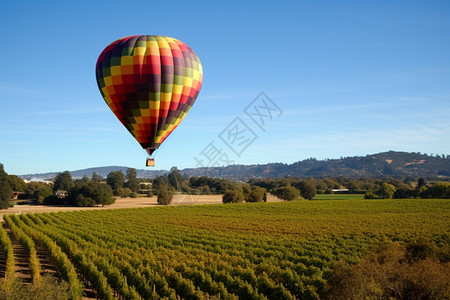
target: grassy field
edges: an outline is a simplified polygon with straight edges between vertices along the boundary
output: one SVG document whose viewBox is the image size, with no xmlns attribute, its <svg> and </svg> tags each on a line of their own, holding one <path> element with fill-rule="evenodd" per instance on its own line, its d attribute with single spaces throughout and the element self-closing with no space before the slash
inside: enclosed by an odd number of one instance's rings
<svg viewBox="0 0 450 300">
<path fill-rule="evenodd" d="M 315 200 L 360 200 L 364 199 L 364 194 L 316 194 L 316 196 L 312 199 Z"/>
<path fill-rule="evenodd" d="M 424 237 L 430 238 L 438 247 L 449 246 L 450 218 L 450 200 L 423 199 L 391 200 L 359 200 L 346 200 L 300 201 L 268 203 L 158 207 L 64 212 L 20 215 L 11 217 L 13 223 L 36 241 L 48 237 L 69 257 L 86 282 L 91 282 L 100 298 L 106 299 L 113 298 L 119 294 L 129 299 L 168 298 L 200 299 L 214 296 L 223 299 L 316 299 L 322 294 L 336 262 L 340 260 L 355 263 L 361 260 L 369 250 L 377 245 L 394 241 L 405 243 Z"/>
</svg>

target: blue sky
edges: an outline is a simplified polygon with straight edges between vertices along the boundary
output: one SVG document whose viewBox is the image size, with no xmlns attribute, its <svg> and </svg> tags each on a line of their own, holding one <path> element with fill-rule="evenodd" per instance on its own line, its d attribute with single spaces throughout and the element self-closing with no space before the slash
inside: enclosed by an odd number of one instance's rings
<svg viewBox="0 0 450 300">
<path fill-rule="evenodd" d="M 204 1 L 102 1 L 22 1 L 2 0 L 0 4 L 0 160 L 9 174 L 21 174 L 82 169 L 90 167 L 114 165 L 144 168 L 146 154 L 111 112 L 100 95 L 95 78 L 95 64 L 98 56 L 109 43 L 124 36 L 143 34 L 165 35 L 179 39 L 191 46 L 200 58 L 204 69 L 204 79 L 202 91 L 189 114 L 155 154 L 157 169 L 196 167 L 199 161 L 215 164 L 224 162 L 207 158 L 227 156 L 229 162 L 244 164 L 276 162 L 290 163 L 312 157 L 319 159 L 368 154 L 391 150 L 450 155 L 450 1 L 247 1 L 208 2 Z M 274 112 L 261 128 L 246 115 L 245 109 L 263 91 L 282 112 Z M 236 151 L 225 133 L 236 124 L 236 118 L 253 138 Z"/>
</svg>

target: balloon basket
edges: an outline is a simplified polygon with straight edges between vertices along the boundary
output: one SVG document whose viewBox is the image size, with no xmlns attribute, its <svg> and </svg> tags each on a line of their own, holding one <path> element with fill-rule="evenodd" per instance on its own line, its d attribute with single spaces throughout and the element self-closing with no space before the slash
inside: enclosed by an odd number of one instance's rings
<svg viewBox="0 0 450 300">
<path fill-rule="evenodd" d="M 155 160 L 152 158 L 147 158 L 146 161 L 146 167 L 154 167 L 155 165 Z"/>
</svg>

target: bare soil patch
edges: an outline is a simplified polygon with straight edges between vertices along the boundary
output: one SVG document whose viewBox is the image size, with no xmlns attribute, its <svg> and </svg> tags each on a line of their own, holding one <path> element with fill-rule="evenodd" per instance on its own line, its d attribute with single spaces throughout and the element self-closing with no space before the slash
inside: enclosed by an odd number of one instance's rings
<svg viewBox="0 0 450 300">
<path fill-rule="evenodd" d="M 32 284 L 31 272 L 29 266 L 29 256 L 27 252 L 23 246 L 22 246 L 6 224 L 3 224 L 3 228 L 7 233 L 11 241 L 14 255 L 15 265 L 15 272 L 17 277 L 21 279 L 24 284 Z"/>
</svg>

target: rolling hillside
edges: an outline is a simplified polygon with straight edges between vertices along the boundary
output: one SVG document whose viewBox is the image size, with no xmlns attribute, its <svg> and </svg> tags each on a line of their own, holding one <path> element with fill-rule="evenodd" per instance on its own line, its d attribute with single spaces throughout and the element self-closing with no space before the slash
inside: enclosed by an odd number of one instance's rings
<svg viewBox="0 0 450 300">
<path fill-rule="evenodd" d="M 234 165 L 221 168 L 213 168 L 208 171 L 213 176 L 232 178 L 248 178 L 261 177 L 274 178 L 290 176 L 295 177 L 337 177 L 341 176 L 350 178 L 394 176 L 395 177 L 417 177 L 450 176 L 450 157 L 432 156 L 416 153 L 398 152 L 391 151 L 371 155 L 350 157 L 337 159 L 323 160 L 317 160 L 313 158 L 304 160 L 291 164 L 275 163 L 271 164 L 246 166 L 238 165 Z M 200 175 L 201 169 L 192 169 L 183 171 L 188 174 L 193 175 Z"/>
<path fill-rule="evenodd" d="M 180 172 L 189 176 L 202 176 L 219 177 L 240 180 L 252 178 L 276 178 L 289 176 L 294 177 L 337 177 L 341 176 L 350 178 L 391 176 L 396 177 L 450 177 L 450 155 L 431 155 L 416 153 L 390 151 L 382 153 L 336 159 L 319 160 L 312 158 L 296 162 L 292 164 L 276 163 L 253 165 L 232 165 L 223 167 L 182 169 Z M 71 171 L 73 178 L 80 178 L 85 175 L 90 176 L 95 171 L 105 177 L 112 171 L 122 170 L 125 174 L 128 167 L 120 166 L 108 166 Z M 165 170 L 159 170 L 141 169 L 137 171 L 139 177 L 151 178 L 169 172 Z M 24 178 L 38 178 L 43 179 L 55 177 L 57 173 L 52 173 L 20 175 Z"/>
</svg>

